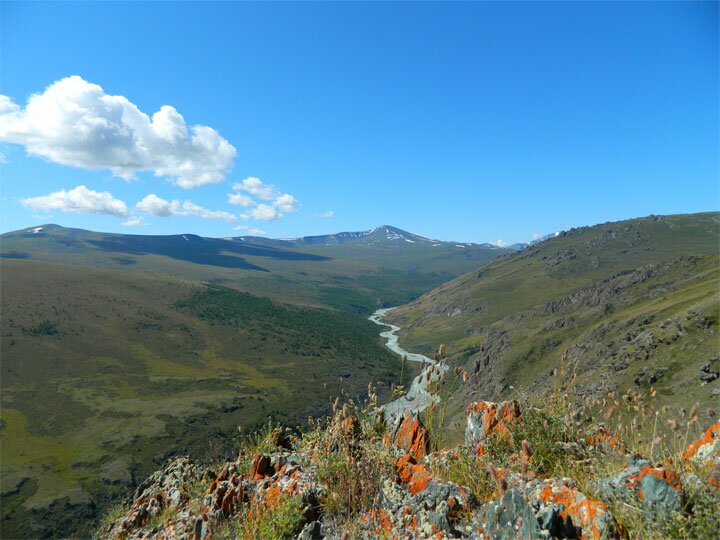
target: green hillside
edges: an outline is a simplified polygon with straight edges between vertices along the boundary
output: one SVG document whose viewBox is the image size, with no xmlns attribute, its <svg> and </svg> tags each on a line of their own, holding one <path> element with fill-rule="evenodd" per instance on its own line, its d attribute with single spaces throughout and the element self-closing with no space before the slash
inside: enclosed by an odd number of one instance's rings
<svg viewBox="0 0 720 540">
<path fill-rule="evenodd" d="M 402 327 L 401 342 L 408 349 L 429 354 L 439 343 L 445 343 L 454 364 L 468 371 L 472 384 L 458 392 L 454 414 L 459 414 L 460 404 L 470 393 L 489 399 L 517 396 L 518 391 L 539 395 L 548 390 L 551 373 L 566 348 L 577 363 L 579 387 L 587 397 L 600 397 L 610 390 L 655 385 L 661 399 L 686 404 L 717 401 L 719 379 L 707 383 L 700 378 L 708 372 L 720 371 L 717 359 L 720 342 L 718 335 L 718 312 L 720 305 L 719 213 L 657 216 L 575 229 L 512 255 L 506 255 L 476 271 L 463 276 L 390 313 L 389 320 Z"/>
<path fill-rule="evenodd" d="M 325 310 L 290 306 L 218 286 L 208 286 L 173 277 L 51 264 L 27 260 L 2 260 L 2 291 L 1 366 L 2 537 L 82 534 L 105 505 L 128 490 L 169 455 L 183 451 L 216 459 L 228 451 L 239 426 L 247 431 L 270 418 L 291 425 L 326 410 L 330 399 L 343 392 L 353 396 L 365 390 L 369 381 L 399 382 L 400 366 L 396 358 L 382 347 L 375 325 L 359 317 Z"/>
<path fill-rule="evenodd" d="M 289 240 L 276 240 L 254 237 L 206 238 L 191 234 L 162 236 L 122 235 L 66 228 L 55 225 L 43 225 L 0 235 L 1 257 L 118 270 L 124 272 L 149 272 L 218 284 L 289 303 L 323 306 L 350 312 L 369 313 L 379 308 L 405 303 L 436 287 L 497 257 L 506 251 L 492 246 L 432 241 L 388 226 L 358 233 L 342 233 L 351 236 L 339 243 L 333 239 L 338 235 Z M 379 234 L 384 230 L 394 231 L 388 234 Z"/>
</svg>

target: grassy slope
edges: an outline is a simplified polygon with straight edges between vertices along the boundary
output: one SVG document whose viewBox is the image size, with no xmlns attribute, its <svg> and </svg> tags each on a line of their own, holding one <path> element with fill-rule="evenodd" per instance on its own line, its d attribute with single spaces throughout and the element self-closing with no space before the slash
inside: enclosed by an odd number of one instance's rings
<svg viewBox="0 0 720 540">
<path fill-rule="evenodd" d="M 326 306 L 348 311 L 373 311 L 380 307 L 408 302 L 423 293 L 496 257 L 503 251 L 475 246 L 461 249 L 448 242 L 436 247 L 424 244 L 362 246 L 352 242 L 339 245 L 293 246 L 289 243 L 257 240 L 257 245 L 237 240 L 203 239 L 192 235 L 168 237 L 150 237 L 108 234 L 47 226 L 40 234 L 19 231 L 2 235 L 2 256 L 26 258 L 48 262 L 113 269 L 128 272 L 152 272 L 204 281 L 210 281 L 255 294 L 297 304 Z"/>
<path fill-rule="evenodd" d="M 173 277 L 73 267 L 23 260 L 2 260 L 2 415 L 2 537 L 37 536 L 52 530 L 54 535 L 82 532 L 93 514 L 92 504 L 102 507 L 172 452 L 223 453 L 239 425 L 249 429 L 271 417 L 290 424 L 318 411 L 343 389 L 352 395 L 366 388 L 368 381 L 397 381 L 399 364 L 381 345 L 375 325 L 354 316 L 280 304 L 221 287 L 210 287 Z"/>
<path fill-rule="evenodd" d="M 641 368 L 653 374 L 657 368 L 670 368 L 655 386 L 672 402 L 711 401 L 711 386 L 700 386 L 698 367 L 716 354 L 719 346 L 717 327 L 720 283 L 718 261 L 719 214 L 711 213 L 640 219 L 577 229 L 514 255 L 505 256 L 475 272 L 462 276 L 391 313 L 391 320 L 404 328 L 400 338 L 406 349 L 430 352 L 442 341 L 456 364 L 474 374 L 472 387 L 483 399 L 511 396 L 511 385 L 535 394 L 547 391 L 549 374 L 566 347 L 578 360 L 582 383 L 593 391 L 630 387 Z"/>
</svg>

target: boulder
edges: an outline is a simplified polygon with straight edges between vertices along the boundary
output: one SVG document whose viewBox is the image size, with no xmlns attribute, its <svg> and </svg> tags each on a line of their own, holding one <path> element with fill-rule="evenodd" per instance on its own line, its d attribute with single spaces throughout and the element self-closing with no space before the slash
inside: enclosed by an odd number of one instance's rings
<svg viewBox="0 0 720 540">
<path fill-rule="evenodd" d="M 475 402 L 469 405 L 466 410 L 467 419 L 465 433 L 465 444 L 469 446 L 484 445 L 486 440 L 490 435 L 509 436 L 511 432 L 518 423 L 522 422 L 520 406 L 516 400 L 497 403 L 482 401 Z"/>
<path fill-rule="evenodd" d="M 487 503 L 481 507 L 477 513 L 473 516 L 471 532 L 471 538 L 499 540 L 534 539 L 551 538 L 550 532 L 542 529 L 530 503 L 524 494 L 518 488 L 511 488 L 498 500 Z"/>
<path fill-rule="evenodd" d="M 498 500 L 485 504 L 472 517 L 471 536 L 474 538 L 500 540 L 522 538 L 558 538 L 599 539 L 609 537 L 615 529 L 614 520 L 604 503 L 589 499 L 581 492 L 573 481 L 568 479 L 549 479 L 545 480 L 532 480 L 526 483 L 515 482 Z"/>
<path fill-rule="evenodd" d="M 386 435 L 385 439 L 387 443 L 397 447 L 412 456 L 415 460 L 419 461 L 426 456 L 429 450 L 429 433 L 420 420 L 417 414 L 413 414 L 406 412 L 403 416 L 396 419 L 391 429 Z"/>
<path fill-rule="evenodd" d="M 418 464 L 412 455 L 406 454 L 399 458 L 396 465 L 398 475 L 396 481 L 386 480 L 382 485 L 379 496 L 379 506 L 364 514 L 361 519 L 365 532 L 372 537 L 413 538 L 443 538 L 459 536 L 459 531 L 455 528 L 459 519 L 476 501 L 468 489 L 451 482 L 446 482 L 434 477 L 422 464 Z"/>
<path fill-rule="evenodd" d="M 699 463 L 713 462 L 720 463 L 720 421 L 711 426 L 706 430 L 701 438 L 689 444 L 682 456 L 682 460 L 690 460 Z"/>
<path fill-rule="evenodd" d="M 646 459 L 640 456 L 629 456 L 625 469 L 611 477 L 595 481 L 591 484 L 605 500 L 612 500 L 617 499 L 626 501 L 630 504 L 638 505 L 649 515 L 666 514 L 680 510 L 683 506 L 684 495 L 679 475 L 663 466 L 654 466 Z"/>
</svg>

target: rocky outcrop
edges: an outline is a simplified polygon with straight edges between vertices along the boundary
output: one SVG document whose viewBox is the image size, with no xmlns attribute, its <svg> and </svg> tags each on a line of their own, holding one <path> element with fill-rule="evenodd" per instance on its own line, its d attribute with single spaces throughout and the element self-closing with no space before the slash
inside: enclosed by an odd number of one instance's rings
<svg viewBox="0 0 720 540">
<path fill-rule="evenodd" d="M 650 461 L 640 456 L 629 456 L 627 460 L 627 465 L 625 469 L 613 476 L 594 482 L 593 486 L 605 500 L 618 500 L 625 501 L 630 504 L 638 505 L 651 515 L 658 513 L 667 514 L 681 510 L 685 496 L 679 474 L 664 466 L 653 466 Z"/>
<path fill-rule="evenodd" d="M 533 470 L 533 453 L 527 440 L 516 446 L 519 426 L 529 426 L 531 409 L 522 410 L 517 400 L 498 403 L 479 401 L 468 405 L 464 447 L 430 451 L 430 434 L 417 415 L 408 413 L 396 420 L 381 437 L 371 419 L 360 420 L 348 407 L 334 408 L 333 416 L 308 440 L 293 449 L 290 439 L 277 430 L 267 439 L 277 450 L 253 453 L 242 450 L 236 461 L 223 464 L 218 473 L 198 467 L 187 457 L 176 458 L 141 484 L 123 515 L 99 536 L 112 539 L 169 538 L 205 540 L 224 534 L 222 526 L 229 521 L 242 526 L 241 538 L 260 538 L 267 534 L 262 521 L 291 499 L 300 505 L 295 513 L 282 515 L 294 537 L 304 540 L 347 537 L 327 512 L 327 496 L 339 479 L 331 474 L 317 472 L 329 462 L 342 463 L 351 468 L 360 464 L 362 451 L 391 460 L 392 466 L 374 486 L 364 505 L 353 509 L 359 515 L 351 530 L 362 538 L 433 539 L 464 538 L 489 540 L 559 538 L 592 539 L 620 538 L 623 527 L 612 513 L 620 504 L 644 514 L 649 521 L 685 520 L 695 511 L 691 503 L 698 492 L 720 501 L 720 422 L 709 427 L 701 437 L 688 445 L 679 462 L 662 465 L 638 455 L 629 455 L 626 443 L 603 425 L 587 430 L 575 441 L 565 441 L 557 448 L 570 458 L 584 461 L 590 456 L 603 456 L 613 460 L 626 455 L 626 466 L 618 472 L 582 485 L 570 478 L 540 477 L 539 469 Z M 491 439 L 507 442 L 503 466 L 492 466 L 497 450 Z M 679 464 L 693 465 L 692 472 L 680 472 Z M 370 439 L 365 427 L 374 425 Z"/>
<path fill-rule="evenodd" d="M 465 445 L 476 447 L 481 454 L 487 438 L 492 435 L 498 435 L 502 437 L 509 437 L 510 433 L 514 426 L 522 421 L 520 406 L 516 400 L 499 403 L 484 401 L 479 401 L 471 404 L 467 407 L 466 412 Z"/>
<path fill-rule="evenodd" d="M 292 496 L 299 496 L 306 508 L 305 521 L 310 524 L 318 515 L 319 504 L 324 488 L 316 482 L 310 465 L 305 468 L 299 462 L 305 458 L 288 452 L 279 452 L 270 454 L 254 454 L 248 473 L 241 473 L 238 462 L 226 463 L 218 474 L 211 480 L 213 473 L 207 469 L 202 475 L 200 469 L 185 457 L 177 458 L 147 479 L 138 490 L 127 514 L 117 520 L 102 536 L 117 539 L 174 538 L 205 540 L 211 539 L 218 524 L 245 509 L 245 519 L 250 523 L 260 515 L 276 507 L 281 499 Z M 197 489 L 209 481 L 208 488 L 201 491 Z"/>
<path fill-rule="evenodd" d="M 692 442 L 685 451 L 681 457 L 685 460 L 692 460 L 699 463 L 704 463 L 711 462 L 720 463 L 720 422 L 718 422 L 708 428 L 700 439 Z"/>
<path fill-rule="evenodd" d="M 394 425 L 386 437 L 386 441 L 393 445 L 398 447 L 416 460 L 421 460 L 428 453 L 430 440 L 428 432 L 420 420 L 418 415 L 406 412 L 404 416 L 397 418 Z"/>
</svg>

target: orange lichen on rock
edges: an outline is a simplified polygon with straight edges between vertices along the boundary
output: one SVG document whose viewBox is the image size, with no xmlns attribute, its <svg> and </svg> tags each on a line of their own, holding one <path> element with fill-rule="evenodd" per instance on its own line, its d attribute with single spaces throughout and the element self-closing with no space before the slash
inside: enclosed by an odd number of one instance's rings
<svg viewBox="0 0 720 540">
<path fill-rule="evenodd" d="M 689 444 L 682 456 L 683 461 L 691 459 L 698 460 L 709 460 L 716 454 L 720 452 L 720 445 L 718 441 L 720 438 L 720 422 L 717 422 L 707 429 L 701 438 Z"/>
<path fill-rule="evenodd" d="M 388 513 L 381 508 L 374 508 L 365 513 L 361 514 L 361 520 L 364 522 L 375 523 L 376 525 L 373 531 L 373 537 L 387 538 L 391 535 L 393 527 L 392 521 Z"/>
<path fill-rule="evenodd" d="M 564 519 L 571 518 L 573 523 L 582 529 L 581 539 L 600 539 L 605 528 L 603 523 L 609 516 L 607 507 L 604 503 L 587 499 L 576 487 L 562 482 L 549 481 L 540 493 L 540 499 L 545 502 L 562 504 L 565 509 L 558 514 Z"/>
<path fill-rule="evenodd" d="M 642 478 L 647 475 L 651 475 L 663 481 L 676 490 L 681 490 L 682 486 L 679 474 L 664 467 L 654 467 L 644 466 L 637 475 L 634 475 L 629 478 L 628 483 L 632 488 L 637 488 L 638 497 L 640 501 L 644 501 L 644 495 L 640 486 L 642 482 Z"/>
<path fill-rule="evenodd" d="M 256 453 L 253 458 L 249 474 L 250 478 L 254 481 L 258 481 L 267 476 L 270 476 L 270 459 L 268 456 Z"/>
<path fill-rule="evenodd" d="M 414 457 L 409 454 L 405 454 L 397 460 L 396 465 L 397 473 L 401 484 L 408 486 L 408 489 L 411 494 L 416 494 L 424 490 L 427 486 L 432 477 L 431 473 L 422 465 L 418 464 Z"/>
<path fill-rule="evenodd" d="M 623 454 L 626 454 L 628 450 L 623 440 L 618 436 L 612 434 L 606 427 L 602 426 L 593 434 L 587 437 L 587 444 L 598 447 L 605 445 L 609 448 Z"/>
<path fill-rule="evenodd" d="M 509 439 L 511 436 L 511 431 L 517 424 L 522 422 L 520 405 L 515 399 L 497 404 L 492 402 L 480 401 L 472 403 L 466 408 L 466 412 L 469 422 L 477 422 L 477 419 L 481 419 L 481 433 L 477 434 L 479 439 L 483 440 L 490 435 L 496 435 Z M 473 432 L 478 431 L 473 428 Z"/>
<path fill-rule="evenodd" d="M 720 495 L 720 465 L 716 465 L 712 470 L 707 477 L 707 484 L 710 489 Z"/>
<path fill-rule="evenodd" d="M 394 436 L 393 444 L 403 449 L 419 462 L 429 451 L 429 435 L 427 430 L 422 424 L 417 416 L 412 415 L 405 413 L 402 421 Z"/>
</svg>

